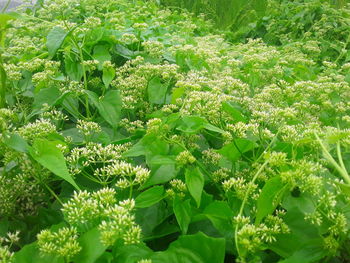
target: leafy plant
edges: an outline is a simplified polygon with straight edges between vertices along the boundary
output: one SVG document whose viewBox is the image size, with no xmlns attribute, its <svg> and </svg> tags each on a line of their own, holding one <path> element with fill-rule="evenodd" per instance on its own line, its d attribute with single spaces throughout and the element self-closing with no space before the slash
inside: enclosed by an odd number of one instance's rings
<svg viewBox="0 0 350 263">
<path fill-rule="evenodd" d="M 88 0 L 57 1 L 48 0 L 38 3 L 35 8 L 0 15 L 1 28 L 0 187 L 0 251 L 0 261 L 8 263 L 51 262 L 103 263 L 110 262 L 144 263 L 157 262 L 191 263 L 222 262 L 345 262 L 349 257 L 349 155 L 350 91 L 347 55 L 339 47 L 347 50 L 348 6 L 338 9 L 320 1 L 230 1 L 226 0 L 204 1 L 137 1 L 115 0 L 108 1 Z M 231 30 L 231 34 L 217 34 L 223 30 Z"/>
</svg>

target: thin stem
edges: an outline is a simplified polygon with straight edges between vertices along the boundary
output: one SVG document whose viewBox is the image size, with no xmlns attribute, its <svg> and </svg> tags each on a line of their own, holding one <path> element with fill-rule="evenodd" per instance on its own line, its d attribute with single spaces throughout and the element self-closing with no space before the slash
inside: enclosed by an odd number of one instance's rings
<svg viewBox="0 0 350 263">
<path fill-rule="evenodd" d="M 48 190 L 55 198 L 62 206 L 63 204 L 63 203 L 53 190 L 45 183 L 44 184 L 45 186 Z"/>
<path fill-rule="evenodd" d="M 83 77 L 84 87 L 86 91 L 88 88 L 86 69 L 84 64 L 83 47 L 82 49 L 83 44 L 80 46 L 75 39 L 73 35 L 71 38 L 71 39 L 73 43 L 79 51 L 79 56 L 83 72 Z M 91 113 L 89 107 L 89 103 L 88 96 L 86 95 L 84 104 L 86 111 L 87 118 L 89 118 L 91 117 Z M 84 43 L 84 40 L 83 41 Z"/>
<path fill-rule="evenodd" d="M 133 189 L 133 184 L 130 185 L 129 194 L 129 199 L 132 199 Z"/>
<path fill-rule="evenodd" d="M 268 163 L 269 160 L 266 160 L 254 176 L 252 180 L 249 185 L 243 200 L 240 208 L 239 213 L 237 217 L 239 218 L 242 216 L 245 205 L 248 199 L 248 196 L 250 193 L 252 186 L 265 167 Z M 235 231 L 234 236 L 235 240 L 235 244 L 238 255 L 240 258 L 240 249 L 238 243 L 238 232 L 239 224 L 237 223 L 235 227 Z"/>
<path fill-rule="evenodd" d="M 86 171 L 82 171 L 82 174 L 88 179 L 99 184 L 103 183 L 102 182 L 94 177 L 89 175 Z"/>
<path fill-rule="evenodd" d="M 8 8 L 11 1 L 12 0 L 8 0 L 5 5 L 1 11 L 1 13 L 4 13 L 7 9 Z"/>
<path fill-rule="evenodd" d="M 322 149 L 326 159 L 331 163 L 343 178 L 346 182 L 346 183 L 350 185 L 350 177 L 346 170 L 337 163 L 326 148 L 322 141 L 321 140 L 315 132 L 315 136 L 320 145 Z M 340 149 L 339 150 L 340 152 Z"/>
<path fill-rule="evenodd" d="M 340 164 L 340 165 L 345 172 L 346 170 L 346 168 L 344 163 L 343 160 L 341 152 L 340 144 L 338 140 L 337 145 L 337 152 L 338 160 Z"/>
</svg>

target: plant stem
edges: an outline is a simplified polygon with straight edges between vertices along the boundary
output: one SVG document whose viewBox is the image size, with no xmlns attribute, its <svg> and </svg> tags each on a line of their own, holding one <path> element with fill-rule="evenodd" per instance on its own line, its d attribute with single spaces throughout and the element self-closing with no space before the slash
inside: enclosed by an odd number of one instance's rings
<svg viewBox="0 0 350 263">
<path fill-rule="evenodd" d="M 133 189 L 133 184 L 130 185 L 129 194 L 129 199 L 132 199 Z"/>
<path fill-rule="evenodd" d="M 322 141 L 321 140 L 316 133 L 314 133 L 316 138 L 320 145 L 322 149 L 326 159 L 331 163 L 343 178 L 344 179 L 346 183 L 350 185 L 350 177 L 345 168 L 344 164 L 341 166 L 337 163 L 326 148 Z M 340 151 L 340 146 L 337 146 L 338 157 L 339 157 Z M 341 163 L 343 162 L 342 160 Z"/>
<path fill-rule="evenodd" d="M 44 184 L 45 186 L 48 190 L 55 198 L 62 206 L 63 204 L 63 203 L 53 190 L 45 183 Z"/>
<path fill-rule="evenodd" d="M 8 0 L 5 5 L 1 11 L 1 13 L 4 13 L 7 9 L 8 8 L 11 1 L 12 0 Z"/>
<path fill-rule="evenodd" d="M 248 195 L 250 194 L 251 188 L 254 183 L 265 167 L 268 163 L 269 160 L 266 160 L 254 176 L 251 182 L 250 182 L 247 190 L 241 205 L 238 216 L 237 216 L 238 218 L 242 216 L 245 205 L 248 199 Z M 240 258 L 240 249 L 238 243 L 238 232 L 239 224 L 237 223 L 235 227 L 235 231 L 234 236 L 235 240 L 235 244 L 238 255 Z"/>
</svg>

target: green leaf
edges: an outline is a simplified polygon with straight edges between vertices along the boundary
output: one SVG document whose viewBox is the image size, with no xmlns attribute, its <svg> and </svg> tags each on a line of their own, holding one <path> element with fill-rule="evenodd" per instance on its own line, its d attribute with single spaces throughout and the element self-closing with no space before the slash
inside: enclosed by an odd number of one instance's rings
<svg viewBox="0 0 350 263">
<path fill-rule="evenodd" d="M 120 92 L 117 90 L 111 90 L 107 91 L 105 95 L 99 98 L 98 97 L 94 92 L 88 90 L 84 92 L 86 92 L 88 96 L 91 101 L 97 108 L 101 116 L 113 127 L 116 128 L 120 119 L 122 107 L 122 103 L 120 95 Z"/>
<path fill-rule="evenodd" d="M 56 143 L 43 139 L 35 139 L 33 145 L 29 151 L 29 152 L 33 159 L 52 172 L 56 175 L 73 185 L 77 189 L 79 190 L 79 188 L 69 173 L 67 168 L 65 159 L 61 151 L 56 147 Z"/>
<path fill-rule="evenodd" d="M 155 186 L 145 191 L 138 195 L 135 199 L 135 203 L 137 208 L 143 208 L 151 206 L 157 203 L 163 199 L 165 197 L 164 192 L 164 187 L 162 186 Z"/>
<path fill-rule="evenodd" d="M 145 241 L 148 240 L 151 236 L 162 235 L 162 229 L 157 229 L 158 226 L 163 223 L 167 225 L 170 223 L 166 219 L 173 215 L 173 209 L 169 207 L 169 204 L 165 202 L 159 202 L 149 207 L 136 209 L 135 214 L 135 219 L 137 223 L 141 226 L 143 235 Z M 179 229 L 177 225 L 175 221 L 172 225 L 176 225 L 178 233 Z"/>
<path fill-rule="evenodd" d="M 179 130 L 188 133 L 195 133 L 202 129 L 207 122 L 204 118 L 197 116 L 184 116 L 181 121 L 181 124 L 176 128 Z"/>
<path fill-rule="evenodd" d="M 113 257 L 112 253 L 108 252 L 104 252 L 94 263 L 113 263 L 114 255 Z"/>
<path fill-rule="evenodd" d="M 262 17 L 265 13 L 267 6 L 268 6 L 267 1 L 268 0 L 253 0 L 252 2 L 252 6 L 259 16 Z"/>
<path fill-rule="evenodd" d="M 267 181 L 262 189 L 262 190 L 257 201 L 257 212 L 255 222 L 255 224 L 260 224 L 261 220 L 265 217 L 273 212 L 276 208 L 280 202 L 283 196 L 288 188 L 286 184 L 282 181 L 281 177 L 277 176 L 272 178 Z"/>
<path fill-rule="evenodd" d="M 7 76 L 6 72 L 3 66 L 3 65 L 0 64 L 0 108 L 3 108 L 5 106 L 6 102 L 6 97 L 5 99 L 6 94 L 7 86 L 6 87 Z M 0 39 L 1 37 L 1 32 L 0 34 Z"/>
<path fill-rule="evenodd" d="M 15 19 L 15 17 L 10 14 L 2 13 L 0 15 L 0 28 L 4 27 L 9 20 Z"/>
<path fill-rule="evenodd" d="M 111 56 L 109 52 L 109 45 L 96 45 L 93 50 L 93 58 L 99 61 L 98 69 L 101 70 L 103 62 L 112 60 L 111 59 Z"/>
<path fill-rule="evenodd" d="M 177 128 L 179 130 L 186 133 L 196 133 L 200 131 L 201 129 L 205 129 L 216 132 L 221 133 L 225 132 L 221 129 L 208 123 L 207 120 L 199 116 L 184 116 L 181 120 L 181 121 Z"/>
<path fill-rule="evenodd" d="M 71 52 L 67 52 L 66 51 L 64 60 L 65 66 L 65 71 L 66 73 L 72 80 L 80 82 L 83 76 L 83 68 L 78 58 L 76 58 Z"/>
<path fill-rule="evenodd" d="M 131 245 L 127 245 L 120 248 L 116 251 L 115 261 L 112 262 L 125 263 L 135 263 L 143 259 L 148 259 L 153 252 L 150 248 L 148 248 L 145 244 L 141 243 L 142 244 Z"/>
<path fill-rule="evenodd" d="M 146 135 L 130 149 L 123 154 L 123 157 L 135 157 L 143 155 L 150 157 L 149 160 L 151 161 L 154 156 L 159 155 L 167 155 L 169 150 L 169 144 L 165 141 L 161 139 L 154 134 L 148 134 L 150 135 Z"/>
<path fill-rule="evenodd" d="M 120 44 L 116 44 L 115 47 L 115 49 L 116 53 L 125 58 L 130 59 L 134 57 L 134 52 L 126 47 Z"/>
<path fill-rule="evenodd" d="M 190 202 L 191 200 L 189 199 L 185 201 L 180 200 L 178 197 L 175 197 L 173 204 L 173 209 L 178 223 L 183 234 L 186 234 L 188 229 L 188 227 L 191 221 L 191 207 Z"/>
<path fill-rule="evenodd" d="M 40 111 L 43 107 L 44 104 L 46 104 L 51 107 L 52 106 L 55 104 L 58 99 L 60 99 L 60 95 L 61 93 L 57 87 L 52 86 L 52 87 L 40 89 L 40 91 L 35 95 L 33 105 L 33 110 L 35 113 Z"/>
<path fill-rule="evenodd" d="M 242 154 L 251 150 L 255 148 L 256 144 L 252 141 L 247 139 L 242 139 L 238 138 L 240 139 L 236 139 L 231 143 L 226 145 L 218 151 L 218 152 L 224 156 L 229 160 L 233 162 L 237 161 L 242 155 Z"/>
<path fill-rule="evenodd" d="M 117 90 L 108 90 L 104 97 L 100 98 L 100 104 L 98 108 L 99 111 L 101 115 L 112 127 L 116 127 L 120 119 L 122 106 L 122 100 L 121 102 L 120 92 Z"/>
<path fill-rule="evenodd" d="M 194 199 L 196 201 L 197 207 L 199 207 L 201 202 L 201 198 L 204 185 L 204 177 L 197 166 L 194 168 L 187 168 L 185 174 L 186 185 L 191 195 Z"/>
<path fill-rule="evenodd" d="M 176 87 L 178 88 L 174 88 L 172 91 L 172 95 L 171 102 L 172 104 L 176 104 L 176 100 L 179 98 L 181 98 L 185 91 L 185 88 L 183 87 Z"/>
<path fill-rule="evenodd" d="M 285 260 L 279 261 L 279 263 L 309 263 L 318 262 L 328 254 L 327 250 L 324 249 L 324 241 L 323 243 L 321 239 L 318 239 L 314 240 L 310 240 L 308 243 L 310 244 L 303 244 L 302 248 L 298 250 Z"/>
<path fill-rule="evenodd" d="M 176 156 L 170 156 L 172 155 L 167 156 L 163 155 L 155 155 L 149 160 L 149 164 L 154 165 L 163 165 L 172 164 L 176 164 Z"/>
<path fill-rule="evenodd" d="M 288 258 L 294 256 L 292 255 L 296 253 L 306 247 L 313 246 L 318 244 L 322 247 L 324 243 L 323 238 L 320 234 L 319 228 L 315 225 L 310 222 L 305 220 L 305 213 L 301 212 L 298 207 L 294 206 L 295 207 L 288 207 L 287 212 L 283 219 L 290 229 L 290 233 L 276 236 L 277 240 L 274 242 L 268 245 L 269 248 L 284 258 Z"/>
<path fill-rule="evenodd" d="M 4 141 L 6 145 L 7 146 L 17 151 L 25 153 L 28 152 L 29 146 L 25 140 L 19 135 L 16 133 L 12 133 L 14 134 L 9 134 L 4 136 Z"/>
<path fill-rule="evenodd" d="M 215 126 L 208 123 L 206 123 L 203 125 L 203 129 L 204 127 L 207 131 L 208 130 L 219 133 L 224 133 L 225 131 Z"/>
<path fill-rule="evenodd" d="M 203 212 L 203 213 L 211 222 L 216 229 L 225 237 L 231 240 L 234 238 L 234 233 L 232 223 L 232 219 L 234 216 L 234 214 L 227 202 L 223 201 L 218 201 L 216 200 L 211 203 L 207 206 L 205 208 Z"/>
<path fill-rule="evenodd" d="M 154 255 L 150 257 L 153 263 L 165 263 L 163 262 L 172 263 L 223 263 L 225 256 L 225 239 L 221 238 L 216 238 L 210 237 L 200 232 L 193 235 L 180 236 L 177 240 L 171 243 L 169 247 L 166 251 L 158 252 L 154 253 Z"/>
<path fill-rule="evenodd" d="M 162 83 L 160 78 L 158 77 L 154 77 L 149 81 L 147 90 L 148 92 L 148 98 L 150 103 L 157 104 L 163 104 L 165 103 L 165 99 L 168 86 L 168 84 L 166 83 Z"/>
<path fill-rule="evenodd" d="M 242 116 L 241 112 L 237 106 L 236 107 L 229 102 L 223 102 L 222 105 L 222 109 L 229 114 L 230 114 L 231 118 L 232 116 L 234 120 L 236 122 L 242 122 L 246 123 L 246 119 Z"/>
<path fill-rule="evenodd" d="M 212 216 L 223 219 L 232 219 L 234 215 L 233 211 L 230 208 L 227 202 L 215 200 L 207 206 L 205 208 L 203 212 L 203 214 L 207 215 Z"/>
<path fill-rule="evenodd" d="M 339 186 L 339 187 L 342 191 L 343 194 L 349 196 L 350 198 L 350 186 L 346 184 L 337 182 L 333 182 L 338 186 Z"/>
<path fill-rule="evenodd" d="M 82 249 L 77 256 L 74 257 L 74 262 L 85 263 L 93 263 L 104 253 L 107 248 L 107 246 L 103 245 L 100 241 L 100 233 L 98 229 L 99 228 L 93 228 L 87 232 L 82 235 L 78 240 L 80 245 L 81 245 Z"/>
<path fill-rule="evenodd" d="M 69 94 L 68 95 L 64 97 L 64 99 L 62 103 L 62 105 L 66 111 L 70 113 L 74 118 L 78 119 L 80 118 L 79 109 L 79 103 L 77 98 L 74 98 L 74 96 Z"/>
<path fill-rule="evenodd" d="M 157 184 L 162 184 L 167 182 L 176 177 L 176 172 L 175 165 L 173 164 L 165 164 L 163 165 L 162 165 L 157 168 L 152 169 L 151 172 L 150 178 L 148 179 L 142 187 L 143 188 L 151 186 Z"/>
<path fill-rule="evenodd" d="M 68 34 L 69 33 L 62 28 L 60 27 L 54 27 L 49 33 L 47 37 L 47 41 L 46 44 L 50 58 L 54 57 L 54 56 L 59 48 L 60 48 Z"/>
<path fill-rule="evenodd" d="M 2 236 L 6 236 L 8 232 L 9 228 L 10 222 L 7 217 L 5 217 L 1 219 L 0 222 L 0 235 Z"/>
<path fill-rule="evenodd" d="M 115 76 L 115 69 L 112 67 L 103 67 L 103 72 L 102 79 L 104 84 L 107 89 L 114 78 Z"/>
<path fill-rule="evenodd" d="M 65 260 L 61 257 L 57 257 L 56 255 L 49 255 L 40 253 L 37 243 L 38 242 L 36 242 L 26 245 L 19 251 L 14 254 L 14 263 L 25 263 L 42 262 L 59 263 L 63 263 L 64 261 Z"/>
</svg>

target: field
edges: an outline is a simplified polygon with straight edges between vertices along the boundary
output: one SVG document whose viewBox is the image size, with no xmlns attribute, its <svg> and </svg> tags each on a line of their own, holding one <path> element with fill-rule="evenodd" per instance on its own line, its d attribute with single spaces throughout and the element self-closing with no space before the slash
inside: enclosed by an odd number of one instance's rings
<svg viewBox="0 0 350 263">
<path fill-rule="evenodd" d="M 350 45 L 350 6 L 344 1 L 296 0 L 45 0 L 20 10 L 2 8 L 0 15 L 0 263 L 293 263 L 350 263 Z"/>
</svg>

